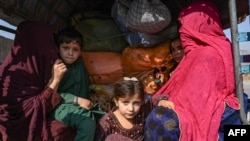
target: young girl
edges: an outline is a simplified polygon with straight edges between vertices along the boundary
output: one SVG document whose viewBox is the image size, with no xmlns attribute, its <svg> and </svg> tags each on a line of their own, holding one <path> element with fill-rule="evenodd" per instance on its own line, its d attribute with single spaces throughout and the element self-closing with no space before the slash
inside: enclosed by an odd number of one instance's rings
<svg viewBox="0 0 250 141">
<path fill-rule="evenodd" d="M 184 55 L 184 49 L 181 42 L 180 37 L 177 37 L 173 39 L 170 44 L 170 51 L 172 55 L 174 60 L 176 63 L 180 63 L 180 62 L 182 59 Z"/>
<path fill-rule="evenodd" d="M 95 141 L 105 141 L 109 140 L 130 141 L 134 140 L 139 141 L 143 140 L 143 129 L 144 117 L 145 115 L 141 112 L 142 110 L 141 108 L 144 103 L 144 94 L 143 87 L 141 83 L 138 79 L 134 77 L 130 78 L 128 77 L 124 77 L 116 83 L 115 82 L 114 89 L 114 94 L 112 99 L 115 105 L 112 110 L 103 117 L 102 118 L 97 126 Z"/>
<path fill-rule="evenodd" d="M 177 37 L 172 40 L 171 39 L 170 47 L 170 51 L 172 55 L 173 59 L 175 62 L 174 68 L 173 66 L 170 71 L 170 76 L 168 77 L 170 77 L 174 70 L 176 68 L 183 58 L 185 54 L 184 53 L 184 49 L 181 42 L 179 35 L 178 37 Z"/>
</svg>

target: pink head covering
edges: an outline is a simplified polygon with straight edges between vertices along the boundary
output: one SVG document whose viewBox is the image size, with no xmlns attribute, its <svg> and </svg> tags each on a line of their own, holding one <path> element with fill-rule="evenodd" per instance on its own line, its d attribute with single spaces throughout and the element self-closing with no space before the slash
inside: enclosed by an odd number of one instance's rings
<svg viewBox="0 0 250 141">
<path fill-rule="evenodd" d="M 234 73 L 233 62 L 232 49 L 231 44 L 225 35 L 221 23 L 219 13 L 216 7 L 212 4 L 205 0 L 199 2 L 194 4 L 187 7 L 180 12 L 179 20 L 182 24 L 182 25 L 179 31 L 184 49 L 185 53 L 187 53 L 191 50 L 199 47 L 208 46 L 214 48 L 223 61 L 225 71 L 226 87 L 226 91 L 222 97 L 228 102 L 228 104 L 235 108 L 239 106 L 238 101 L 231 100 L 225 97 L 231 96 L 231 98 L 235 96 L 235 86 Z"/>
</svg>

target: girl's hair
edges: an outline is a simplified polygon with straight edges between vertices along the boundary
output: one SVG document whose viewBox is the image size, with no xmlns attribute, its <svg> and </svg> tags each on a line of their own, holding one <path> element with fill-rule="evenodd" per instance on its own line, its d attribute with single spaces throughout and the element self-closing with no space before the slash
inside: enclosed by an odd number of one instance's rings
<svg viewBox="0 0 250 141">
<path fill-rule="evenodd" d="M 56 41 L 58 47 L 61 45 L 59 44 L 65 43 L 69 43 L 73 41 L 76 41 L 78 45 L 79 44 L 81 47 L 81 49 L 83 49 L 84 43 L 83 38 L 81 33 L 76 30 L 72 28 L 65 28 L 63 29 L 59 32 L 57 37 L 56 39 L 57 43 Z"/>
<path fill-rule="evenodd" d="M 173 50 L 172 49 L 172 43 L 176 40 L 180 40 L 180 36 L 179 35 L 177 36 L 171 40 L 170 41 L 170 52 L 171 54 Z"/>
<path fill-rule="evenodd" d="M 143 86 L 140 80 L 134 77 L 131 78 L 127 77 L 123 77 L 123 78 L 117 81 L 114 85 L 114 91 L 112 99 L 114 99 L 118 100 L 119 98 L 123 98 L 128 96 L 128 97 L 132 96 L 136 94 L 138 94 L 143 101 L 144 97 L 144 91 Z"/>
</svg>

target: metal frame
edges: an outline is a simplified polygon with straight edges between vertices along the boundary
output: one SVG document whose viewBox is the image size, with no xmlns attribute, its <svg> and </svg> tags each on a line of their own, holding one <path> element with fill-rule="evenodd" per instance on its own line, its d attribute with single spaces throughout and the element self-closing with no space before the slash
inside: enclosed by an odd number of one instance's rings
<svg viewBox="0 0 250 141">
<path fill-rule="evenodd" d="M 233 48 L 234 63 L 235 77 L 236 93 L 241 105 L 240 110 L 240 116 L 241 120 L 244 125 L 250 125 L 250 124 L 249 120 L 248 122 L 246 116 L 244 109 L 243 92 L 243 83 L 241 71 L 240 53 L 239 49 L 238 32 L 237 20 L 237 16 L 235 11 L 237 10 L 236 7 L 236 0 L 229 0 L 229 10 L 231 29 L 230 27 L 231 33 L 231 37 Z"/>
</svg>

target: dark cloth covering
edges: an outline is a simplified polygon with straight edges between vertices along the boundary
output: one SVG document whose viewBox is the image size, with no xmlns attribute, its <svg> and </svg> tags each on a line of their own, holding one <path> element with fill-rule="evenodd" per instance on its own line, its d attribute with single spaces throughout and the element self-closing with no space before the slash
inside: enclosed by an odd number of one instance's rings
<svg viewBox="0 0 250 141">
<path fill-rule="evenodd" d="M 134 140 L 125 136 L 118 134 L 111 134 L 107 136 L 105 140 L 106 141 L 134 141 Z"/>
<path fill-rule="evenodd" d="M 52 68 L 53 64 L 58 57 L 54 41 L 52 28 L 44 24 L 28 21 L 26 21 L 19 24 L 17 28 L 13 46 L 12 46 L 11 50 L 3 62 L 0 67 L 0 131 L 4 141 L 33 141 L 39 139 L 48 140 L 48 137 L 46 116 L 61 100 L 60 96 L 53 90 L 46 86 L 51 76 Z"/>
<path fill-rule="evenodd" d="M 76 130 L 59 121 L 54 119 L 55 118 L 50 118 L 48 121 L 49 129 L 50 129 L 49 133 L 52 133 L 48 136 L 50 137 L 49 140 L 56 141 L 74 141 L 75 136 L 76 134 Z"/>
<path fill-rule="evenodd" d="M 179 138 L 180 133 L 179 126 L 179 121 L 177 115 L 173 110 L 166 108 L 158 106 L 152 110 L 146 120 L 147 120 L 146 124 L 145 125 L 145 131 L 144 135 L 146 136 L 144 141 L 162 140 L 163 141 L 177 141 Z"/>
</svg>

